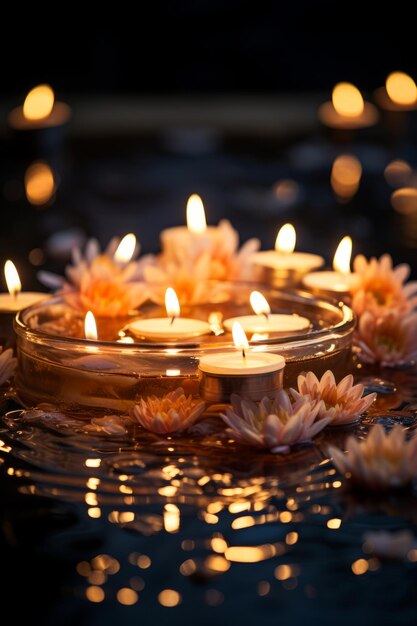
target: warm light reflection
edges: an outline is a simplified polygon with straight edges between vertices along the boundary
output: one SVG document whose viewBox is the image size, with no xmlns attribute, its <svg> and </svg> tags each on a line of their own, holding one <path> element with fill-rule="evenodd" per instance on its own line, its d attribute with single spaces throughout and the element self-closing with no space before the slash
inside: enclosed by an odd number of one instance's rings
<svg viewBox="0 0 417 626">
<path fill-rule="evenodd" d="M 207 228 L 204 206 L 201 197 L 196 194 L 192 194 L 188 200 L 187 205 L 186 213 L 187 225 L 189 231 L 193 233 L 198 234 L 203 233 Z"/>
<path fill-rule="evenodd" d="M 115 252 L 114 256 L 114 260 L 119 263 L 127 264 L 132 258 L 135 251 L 136 245 L 136 238 L 133 233 L 129 233 L 123 237 L 118 246 Z"/>
<path fill-rule="evenodd" d="M 91 468 L 96 468 L 100 467 L 101 463 L 101 459 L 99 458 L 89 458 L 85 460 L 85 466 Z"/>
<path fill-rule="evenodd" d="M 97 340 L 98 336 L 96 323 L 94 315 L 90 310 L 86 313 L 84 325 L 85 338 L 91 340 Z"/>
<path fill-rule="evenodd" d="M 177 591 L 170 589 L 165 589 L 158 594 L 158 600 L 161 605 L 167 607 L 174 607 L 178 605 L 181 601 L 181 595 Z"/>
<path fill-rule="evenodd" d="M 40 206 L 45 204 L 51 199 L 55 192 L 55 182 L 53 172 L 47 163 L 39 161 L 34 163 L 27 168 L 24 179 L 26 196 L 30 203 L 36 206 Z"/>
<path fill-rule="evenodd" d="M 94 519 L 99 519 L 101 516 L 101 509 L 98 507 L 92 507 L 87 509 L 88 516 Z"/>
<path fill-rule="evenodd" d="M 235 546 L 227 548 L 224 554 L 226 559 L 233 562 L 250 563 L 259 562 L 271 558 L 277 554 L 277 549 L 275 545 L 271 544 L 265 544 L 258 546 Z"/>
<path fill-rule="evenodd" d="M 170 533 L 175 533 L 179 531 L 180 525 L 180 511 L 178 507 L 174 504 L 166 504 L 164 508 L 163 518 L 164 522 L 164 527 L 166 531 Z"/>
<path fill-rule="evenodd" d="M 224 553 L 227 549 L 228 545 L 226 541 L 221 537 L 213 537 L 211 541 L 211 547 L 214 552 L 219 553 Z"/>
<path fill-rule="evenodd" d="M 41 120 L 47 118 L 52 111 L 54 103 L 54 92 L 50 86 L 46 84 L 42 84 L 32 89 L 27 95 L 23 105 L 23 114 L 26 119 L 31 120 Z"/>
<path fill-rule="evenodd" d="M 4 270 L 5 278 L 8 290 L 11 295 L 16 297 L 20 292 L 21 290 L 21 283 L 19 275 L 17 270 L 14 264 L 10 259 L 5 262 Z"/>
<path fill-rule="evenodd" d="M 99 603 L 103 601 L 105 598 L 105 593 L 103 589 L 101 587 L 97 586 L 88 586 L 85 592 L 87 599 L 91 602 L 95 603 Z"/>
<path fill-rule="evenodd" d="M 234 343 L 237 349 L 241 350 L 244 355 L 244 351 L 249 348 L 249 344 L 244 330 L 242 326 L 239 322 L 235 321 L 232 326 L 232 334 Z"/>
<path fill-rule="evenodd" d="M 399 159 L 391 161 L 385 168 L 384 174 L 386 181 L 393 187 L 400 187 L 406 185 L 412 173 L 412 169 L 410 164 L 403 160 Z"/>
<path fill-rule="evenodd" d="M 333 269 L 337 272 L 344 274 L 350 274 L 350 262 L 352 251 L 352 240 L 349 236 L 345 236 L 340 242 L 334 256 L 333 265 Z"/>
<path fill-rule="evenodd" d="M 289 254 L 293 252 L 295 248 L 296 240 L 296 232 L 294 227 L 290 223 L 286 223 L 288 224 L 283 225 L 279 231 L 275 243 L 275 250 L 279 252 Z"/>
<path fill-rule="evenodd" d="M 168 376 L 173 377 L 178 376 L 181 374 L 181 370 L 179 369 L 167 369 L 165 373 L 167 377 Z"/>
<path fill-rule="evenodd" d="M 340 155 L 335 160 L 332 167 L 330 180 L 333 191 L 341 200 L 349 200 L 358 190 L 362 174 L 362 167 L 358 159 L 351 155 Z"/>
<path fill-rule="evenodd" d="M 367 572 L 369 568 L 368 562 L 366 559 L 360 558 L 352 563 L 351 569 L 355 575 L 361 575 Z"/>
<path fill-rule="evenodd" d="M 364 108 L 364 102 L 359 89 L 352 84 L 347 82 L 339 82 L 334 88 L 332 94 L 332 102 L 335 109 L 339 115 L 351 118 L 360 116 L 363 112 Z"/>
<path fill-rule="evenodd" d="M 404 187 L 393 192 L 391 196 L 391 202 L 394 209 L 399 213 L 406 216 L 417 215 L 417 189 L 412 187 Z"/>
<path fill-rule="evenodd" d="M 227 559 L 217 554 L 215 555 L 209 555 L 205 561 L 205 564 L 207 568 L 215 572 L 222 573 L 227 571 L 231 568 L 231 563 Z"/>
<path fill-rule="evenodd" d="M 176 293 L 173 288 L 170 287 L 166 289 L 165 296 L 165 306 L 168 318 L 174 319 L 180 315 L 180 307 L 178 298 Z"/>
<path fill-rule="evenodd" d="M 327 527 L 330 529 L 339 529 L 341 525 L 342 521 L 340 518 L 332 518 L 327 521 Z"/>
<path fill-rule="evenodd" d="M 416 84 L 410 76 L 403 72 L 396 71 L 389 74 L 386 80 L 386 90 L 390 99 L 397 104 L 407 106 L 415 104 L 417 100 L 417 89 Z"/>
<path fill-rule="evenodd" d="M 120 604 L 127 606 L 133 605 L 138 601 L 139 597 L 137 593 L 133 589 L 125 587 L 118 590 L 117 595 L 117 599 Z"/>
<path fill-rule="evenodd" d="M 271 311 L 270 306 L 268 302 L 264 296 L 258 291 L 252 291 L 250 295 L 250 303 L 255 314 L 268 316 Z"/>
</svg>

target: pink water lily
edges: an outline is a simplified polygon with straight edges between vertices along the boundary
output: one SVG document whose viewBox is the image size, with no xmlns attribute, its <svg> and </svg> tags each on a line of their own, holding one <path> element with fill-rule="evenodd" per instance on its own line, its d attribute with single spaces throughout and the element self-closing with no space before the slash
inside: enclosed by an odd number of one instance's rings
<svg viewBox="0 0 417 626">
<path fill-rule="evenodd" d="M 286 391 L 282 390 L 277 392 L 274 399 L 264 398 L 257 404 L 234 394 L 231 396 L 232 408 L 227 408 L 225 413 L 221 413 L 221 417 L 228 427 L 228 434 L 234 439 L 243 444 L 269 449 L 273 452 L 288 452 L 291 446 L 302 443 L 310 442 L 329 422 L 328 418 L 318 421 L 316 419 L 319 408 L 318 404 L 304 396 L 292 403 Z"/>
<path fill-rule="evenodd" d="M 165 434 L 184 431 L 194 424 L 203 412 L 205 408 L 205 403 L 190 396 L 186 396 L 183 389 L 181 387 L 161 397 L 153 396 L 141 397 L 138 402 L 134 407 L 132 412 L 133 418 L 145 429 L 158 434 Z"/>
<path fill-rule="evenodd" d="M 17 359 L 13 357 L 13 350 L 9 348 L 2 352 L 1 351 L 2 349 L 0 348 L 0 386 L 7 382 L 14 372 L 16 368 L 17 363 Z"/>
<path fill-rule="evenodd" d="M 360 417 L 370 406 L 376 397 L 376 393 L 371 393 L 363 397 L 364 389 L 364 385 L 360 384 L 353 385 L 353 375 L 346 375 L 337 385 L 334 375 L 331 370 L 327 370 L 320 379 L 311 371 L 304 375 L 299 375 L 297 381 L 298 390 L 291 389 L 291 393 L 296 400 L 305 396 L 316 402 L 318 407 L 318 411 L 317 415 L 318 419 L 328 418 L 332 425 L 347 425 L 356 422 Z"/>
<path fill-rule="evenodd" d="M 377 363 L 387 367 L 393 367 L 410 364 L 417 360 L 417 313 L 414 312 L 406 315 L 393 311 L 383 316 L 377 317 L 366 311 L 360 318 L 356 335 L 356 343 L 360 360 L 369 363 Z"/>
<path fill-rule="evenodd" d="M 346 454 L 336 447 L 330 446 L 328 451 L 336 467 L 348 480 L 357 485 L 377 489 L 387 489 L 393 487 L 404 487 L 417 477 L 417 436 L 407 441 L 405 428 L 397 424 L 387 435 L 382 426 L 378 424 L 372 428 L 366 439 L 360 442 L 354 437 L 349 437 L 346 443 Z"/>
</svg>

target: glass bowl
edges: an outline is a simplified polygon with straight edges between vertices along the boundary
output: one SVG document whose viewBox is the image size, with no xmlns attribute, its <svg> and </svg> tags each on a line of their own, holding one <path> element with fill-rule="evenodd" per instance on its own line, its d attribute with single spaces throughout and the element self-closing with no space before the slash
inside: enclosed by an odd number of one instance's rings
<svg viewBox="0 0 417 626">
<path fill-rule="evenodd" d="M 15 379 L 17 398 L 26 407 L 48 402 L 64 408 L 99 408 L 110 412 L 127 413 L 139 396 L 155 395 L 161 396 L 181 385 L 187 394 L 199 395 L 198 361 L 204 355 L 228 353 L 235 350 L 231 334 L 224 332 L 220 320 L 252 313 L 249 303 L 250 291 L 259 289 L 267 299 L 273 312 L 296 314 L 310 318 L 311 326 L 308 330 L 288 335 L 269 335 L 250 342 L 251 350 L 280 354 L 285 357 L 284 386 L 294 386 L 299 373 L 310 370 L 319 375 L 332 368 L 337 380 L 347 373 L 350 365 L 351 343 L 355 320 L 352 310 L 342 303 L 316 298 L 305 292 L 285 292 L 263 285 L 230 282 L 222 285 L 224 296 L 219 303 L 182 307 L 181 316 L 211 321 L 212 334 L 177 342 L 158 343 L 129 337 L 128 323 L 138 318 L 167 317 L 164 308 L 147 302 L 135 315 L 124 318 L 96 318 L 100 340 L 94 341 L 83 338 L 84 314 L 73 310 L 61 298 L 55 298 L 33 305 L 16 315 L 15 326 L 17 341 L 18 370 Z"/>
</svg>

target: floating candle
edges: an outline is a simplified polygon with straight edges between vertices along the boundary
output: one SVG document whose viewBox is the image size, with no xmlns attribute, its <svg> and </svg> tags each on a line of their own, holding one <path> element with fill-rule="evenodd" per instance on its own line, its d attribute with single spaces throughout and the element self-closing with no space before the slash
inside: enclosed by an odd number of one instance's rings
<svg viewBox="0 0 417 626">
<path fill-rule="evenodd" d="M 227 330 L 232 331 L 233 325 L 236 321 L 240 323 L 245 332 L 264 334 L 281 334 L 290 335 L 296 332 L 307 329 L 311 324 L 309 319 L 298 315 L 282 314 L 271 314 L 271 310 L 268 302 L 264 296 L 258 291 L 253 291 L 250 295 L 250 303 L 256 315 L 252 315 L 242 316 L 226 319 L 224 325 Z"/>
<path fill-rule="evenodd" d="M 4 269 L 6 282 L 9 292 L 8 294 L 4 293 L 0 294 L 0 311 L 5 312 L 17 312 L 37 302 L 49 297 L 48 294 L 40 292 L 21 292 L 21 282 L 16 268 L 12 261 L 7 260 Z"/>
<path fill-rule="evenodd" d="M 306 287 L 314 291 L 327 292 L 339 295 L 348 293 L 353 286 L 358 282 L 358 277 L 355 273 L 351 273 L 350 266 L 350 262 L 352 250 L 352 241 L 350 237 L 346 236 L 341 240 L 334 256 L 333 265 L 334 271 L 330 271 L 312 272 L 303 277 L 303 283 Z"/>
<path fill-rule="evenodd" d="M 189 338 L 197 337 L 211 332 L 209 323 L 201 320 L 190 318 L 180 318 L 180 307 L 176 293 L 172 288 L 167 288 L 165 295 L 165 305 L 168 317 L 164 318 L 153 318 L 136 320 L 130 323 L 128 327 L 133 334 L 138 337 L 162 341 L 178 341 Z"/>
<path fill-rule="evenodd" d="M 54 93 L 52 89 L 49 85 L 43 84 L 32 89 L 28 94 L 23 105 L 16 108 L 10 112 L 8 120 L 10 127 L 16 130 L 29 130 L 59 126 L 64 124 L 71 118 L 71 109 L 66 103 L 55 101 Z"/>
<path fill-rule="evenodd" d="M 238 393 L 244 397 L 254 400 L 259 400 L 266 395 L 270 395 L 282 387 L 283 375 L 285 364 L 285 358 L 279 355 L 250 349 L 246 334 L 239 322 L 234 322 L 232 329 L 233 339 L 237 350 L 233 352 L 227 352 L 208 355 L 200 358 L 199 364 L 200 386 L 200 394 L 202 398 L 211 402 L 229 402 L 231 393 Z"/>
<path fill-rule="evenodd" d="M 324 258 L 319 255 L 301 252 L 294 252 L 296 241 L 296 232 L 294 228 L 291 224 L 285 224 L 278 232 L 275 244 L 275 250 L 260 251 L 251 256 L 251 260 L 253 264 L 262 270 L 285 273 L 292 272 L 296 275 L 295 280 L 311 270 L 321 267 L 324 263 Z"/>
<path fill-rule="evenodd" d="M 320 106 L 318 114 L 321 122 L 326 126 L 337 129 L 356 129 L 368 127 L 377 123 L 379 117 L 378 112 L 375 106 L 369 102 L 365 102 L 359 90 L 353 84 L 346 82 L 339 82 L 333 89 L 331 102 L 326 102 Z"/>
</svg>

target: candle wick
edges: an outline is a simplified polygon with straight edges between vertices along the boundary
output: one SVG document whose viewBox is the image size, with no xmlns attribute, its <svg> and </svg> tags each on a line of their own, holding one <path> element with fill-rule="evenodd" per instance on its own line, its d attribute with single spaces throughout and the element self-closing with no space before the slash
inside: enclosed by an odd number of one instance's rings
<svg viewBox="0 0 417 626">
<path fill-rule="evenodd" d="M 172 326 L 174 322 L 175 318 L 175 316 L 172 316 L 170 322 L 170 326 Z"/>
<path fill-rule="evenodd" d="M 12 294 L 13 296 L 14 301 L 17 301 L 18 297 L 19 291 L 18 289 L 14 289 Z"/>
<path fill-rule="evenodd" d="M 267 312 L 263 312 L 264 318 L 265 316 L 266 321 L 269 321 L 269 313 Z"/>
<path fill-rule="evenodd" d="M 242 355 L 243 359 L 246 359 L 246 355 L 245 348 L 242 348 Z"/>
</svg>

